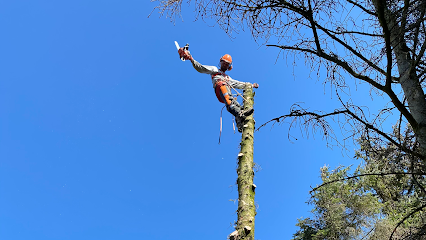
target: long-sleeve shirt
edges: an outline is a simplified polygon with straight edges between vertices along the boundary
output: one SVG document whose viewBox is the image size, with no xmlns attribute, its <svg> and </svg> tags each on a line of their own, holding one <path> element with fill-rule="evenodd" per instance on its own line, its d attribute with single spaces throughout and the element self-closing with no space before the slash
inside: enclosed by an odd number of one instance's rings
<svg viewBox="0 0 426 240">
<path fill-rule="evenodd" d="M 215 83 L 219 81 L 224 81 L 228 83 L 231 87 L 238 89 L 243 89 L 246 84 L 251 84 L 248 82 L 241 82 L 232 78 L 224 72 L 219 69 L 215 66 L 209 66 L 200 64 L 200 63 L 193 59 L 192 62 L 191 60 L 193 66 L 197 71 L 201 73 L 210 74 L 212 78 L 213 87 L 214 85 L 215 87 Z"/>
</svg>

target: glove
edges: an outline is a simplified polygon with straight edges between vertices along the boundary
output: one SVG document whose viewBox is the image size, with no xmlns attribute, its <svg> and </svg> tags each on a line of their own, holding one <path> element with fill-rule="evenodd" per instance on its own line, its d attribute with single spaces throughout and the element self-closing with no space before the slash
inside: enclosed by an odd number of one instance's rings
<svg viewBox="0 0 426 240">
<path fill-rule="evenodd" d="M 253 88 L 258 88 L 259 86 L 259 84 L 257 83 L 253 83 Z"/>
<path fill-rule="evenodd" d="M 182 49 L 184 48 L 180 48 L 178 51 L 180 57 L 184 59 L 185 60 L 192 60 L 192 57 L 189 51 L 187 50 Z"/>
<path fill-rule="evenodd" d="M 191 60 L 192 62 L 193 59 L 189 51 L 185 51 L 184 59 L 187 60 Z"/>
</svg>

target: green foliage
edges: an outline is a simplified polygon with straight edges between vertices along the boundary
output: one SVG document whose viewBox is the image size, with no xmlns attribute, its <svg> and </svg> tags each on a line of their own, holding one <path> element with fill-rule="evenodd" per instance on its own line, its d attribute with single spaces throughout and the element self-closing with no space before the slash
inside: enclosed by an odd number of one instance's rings
<svg viewBox="0 0 426 240">
<path fill-rule="evenodd" d="M 419 173 L 424 168 L 420 160 L 409 155 L 401 153 L 396 147 L 390 144 L 383 144 L 379 141 L 365 136 L 359 140 L 360 148 L 354 156 L 363 162 L 354 170 L 349 167 L 339 167 L 333 170 L 325 166 L 321 170 L 322 185 L 313 191 L 309 203 L 313 205 L 313 217 L 300 219 L 297 225 L 300 229 L 294 236 L 294 240 L 312 239 L 316 240 L 353 239 L 389 239 L 392 234 L 393 239 L 426 239 L 426 208 L 422 208 L 426 202 L 424 187 L 426 183 L 424 175 L 411 173 Z M 409 127 L 405 132 L 404 141 L 411 143 L 415 147 L 416 142 L 412 131 Z"/>
<path fill-rule="evenodd" d="M 298 219 L 299 222 L 295 225 L 301 228 L 300 229 L 297 233 L 293 235 L 294 239 L 295 240 L 311 240 L 315 239 L 312 237 L 318 232 L 316 228 L 312 227 L 312 226 L 314 223 L 309 219 Z"/>
<path fill-rule="evenodd" d="M 366 228 L 370 228 L 374 219 L 380 215 L 380 209 L 382 205 L 374 195 L 365 188 L 364 182 L 354 179 L 346 181 L 338 181 L 318 189 L 313 194 L 309 203 L 314 205 L 313 213 L 315 218 L 300 219 L 298 224 L 303 233 L 302 235 L 299 230 L 299 235 L 305 238 L 297 238 L 295 233 L 295 239 L 354 239 L 362 233 Z M 330 172 L 327 166 L 321 169 L 321 177 L 324 182 L 340 179 L 348 176 L 349 167 L 344 168 L 340 167 Z M 305 236 L 309 234 L 311 238 Z"/>
</svg>

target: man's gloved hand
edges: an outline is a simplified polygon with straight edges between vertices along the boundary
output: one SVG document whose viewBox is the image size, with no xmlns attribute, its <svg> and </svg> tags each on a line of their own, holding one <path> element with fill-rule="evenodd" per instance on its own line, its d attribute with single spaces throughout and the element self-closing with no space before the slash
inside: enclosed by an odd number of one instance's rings
<svg viewBox="0 0 426 240">
<path fill-rule="evenodd" d="M 185 60 L 191 60 L 192 62 L 193 59 L 189 51 L 185 51 L 185 55 L 184 56 Z"/>
<path fill-rule="evenodd" d="M 192 60 L 192 57 L 189 51 L 187 50 L 182 49 L 184 48 L 180 48 L 178 51 L 180 57 L 186 60 Z"/>
<path fill-rule="evenodd" d="M 253 83 L 253 88 L 258 88 L 259 86 L 259 84 L 257 83 Z"/>
</svg>

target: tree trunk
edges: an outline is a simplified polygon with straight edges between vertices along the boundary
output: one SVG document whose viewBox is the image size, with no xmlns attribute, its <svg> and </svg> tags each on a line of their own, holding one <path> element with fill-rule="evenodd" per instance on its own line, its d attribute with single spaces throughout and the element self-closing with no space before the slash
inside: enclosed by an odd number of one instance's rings
<svg viewBox="0 0 426 240">
<path fill-rule="evenodd" d="M 412 65 L 412 60 L 409 51 L 404 49 L 407 48 L 405 37 L 405 29 L 402 29 L 400 23 L 398 23 L 397 18 L 393 12 L 386 6 L 386 2 L 381 0 L 372 0 L 377 12 L 382 11 L 384 12 L 384 19 L 389 30 L 390 38 L 390 43 L 393 53 L 395 54 L 396 62 L 400 78 L 399 83 L 400 83 L 408 104 L 410 113 L 416 122 L 416 126 L 412 126 L 416 136 L 416 138 L 420 145 L 420 153 L 424 156 L 426 156 L 426 105 L 425 94 L 423 90 L 418 77 L 415 73 L 415 71 L 410 72 Z M 424 162 L 426 165 L 426 158 L 424 158 Z"/>
<path fill-rule="evenodd" d="M 249 240 L 254 240 L 254 221 L 256 213 L 256 209 L 254 199 L 256 186 L 253 183 L 254 174 L 253 149 L 255 122 L 253 116 L 253 114 L 245 119 L 240 146 L 241 150 L 238 156 L 238 167 L 237 172 L 238 176 L 237 180 L 239 197 L 237 215 L 238 213 L 238 218 L 236 226 L 236 231 L 229 236 L 230 240 L 238 240 L 242 239 Z M 254 100 L 254 93 L 251 85 L 248 85 L 244 90 L 244 108 L 245 110 L 253 106 Z"/>
</svg>

